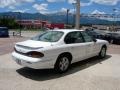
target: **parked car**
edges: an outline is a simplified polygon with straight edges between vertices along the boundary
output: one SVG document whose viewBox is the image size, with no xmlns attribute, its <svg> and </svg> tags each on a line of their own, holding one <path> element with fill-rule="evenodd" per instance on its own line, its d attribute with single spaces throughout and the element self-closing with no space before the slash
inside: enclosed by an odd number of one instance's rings
<svg viewBox="0 0 120 90">
<path fill-rule="evenodd" d="M 96 30 L 92 30 L 94 29 L 90 30 L 86 30 L 87 33 L 91 36 L 96 39 L 104 39 L 104 35 L 98 31 Z"/>
<path fill-rule="evenodd" d="M 57 71 L 61 73 L 62 73 L 68 70 L 71 64 L 88 58 L 93 57 L 98 55 L 100 58 L 104 58 L 106 56 L 106 52 L 108 44 L 108 42 L 104 40 L 94 39 L 85 32 L 86 31 L 80 30 L 76 30 L 72 29 L 68 30 L 62 29 L 64 30 L 53 30 L 47 31 L 41 34 L 36 36 L 29 40 L 22 42 L 16 43 L 15 47 L 15 51 L 12 54 L 13 59 L 20 65 L 31 68 L 38 69 L 53 68 Z"/>
<path fill-rule="evenodd" d="M 118 44 L 120 44 L 120 33 L 115 32 L 117 33 L 112 32 L 111 33 L 107 33 L 105 36 L 105 40 L 109 41 L 109 43 Z"/>
<path fill-rule="evenodd" d="M 0 27 L 0 37 L 9 37 L 9 32 L 7 27 Z"/>
</svg>

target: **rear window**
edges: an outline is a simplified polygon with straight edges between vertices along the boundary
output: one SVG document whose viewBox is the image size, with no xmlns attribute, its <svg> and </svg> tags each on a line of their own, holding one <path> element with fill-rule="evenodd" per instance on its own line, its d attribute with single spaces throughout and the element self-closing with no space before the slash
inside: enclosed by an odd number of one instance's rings
<svg viewBox="0 0 120 90">
<path fill-rule="evenodd" d="M 32 38 L 32 40 L 40 41 L 49 42 L 55 42 L 59 41 L 59 40 L 63 35 L 64 33 L 61 31 L 45 31 L 47 32 L 43 32 L 42 34 L 37 35 L 37 36 Z"/>
</svg>

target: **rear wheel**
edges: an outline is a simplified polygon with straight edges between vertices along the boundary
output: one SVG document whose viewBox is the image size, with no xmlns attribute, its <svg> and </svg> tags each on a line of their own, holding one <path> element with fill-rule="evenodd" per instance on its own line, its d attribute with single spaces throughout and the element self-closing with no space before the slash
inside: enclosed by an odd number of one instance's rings
<svg viewBox="0 0 120 90">
<path fill-rule="evenodd" d="M 68 56 L 60 56 L 57 60 L 56 64 L 55 65 L 55 70 L 60 73 L 63 73 L 67 71 L 68 70 L 71 63 L 71 62 Z"/>
<path fill-rule="evenodd" d="M 99 54 L 99 58 L 105 58 L 106 54 L 106 49 L 107 49 L 104 45 L 101 49 L 100 53 Z"/>
</svg>

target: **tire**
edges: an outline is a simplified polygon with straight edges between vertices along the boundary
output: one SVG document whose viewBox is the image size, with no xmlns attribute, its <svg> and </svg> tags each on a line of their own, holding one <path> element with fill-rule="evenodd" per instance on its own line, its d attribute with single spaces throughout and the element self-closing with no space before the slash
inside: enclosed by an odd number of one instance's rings
<svg viewBox="0 0 120 90">
<path fill-rule="evenodd" d="M 101 59 L 106 57 L 106 48 L 107 50 L 106 46 L 103 46 L 101 49 L 100 53 L 99 54 L 99 58 L 101 58 Z"/>
<path fill-rule="evenodd" d="M 71 64 L 71 62 L 70 58 L 66 55 L 61 55 L 63 56 L 59 56 L 57 60 L 54 68 L 56 72 L 60 73 L 64 73 L 64 72 L 68 71 L 69 68 Z"/>
</svg>

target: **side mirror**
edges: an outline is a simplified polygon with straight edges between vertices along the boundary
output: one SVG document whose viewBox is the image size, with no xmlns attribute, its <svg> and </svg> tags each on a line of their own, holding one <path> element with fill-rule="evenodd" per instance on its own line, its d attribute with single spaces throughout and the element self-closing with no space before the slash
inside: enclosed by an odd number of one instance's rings
<svg viewBox="0 0 120 90">
<path fill-rule="evenodd" d="M 94 42 L 98 42 L 97 41 L 94 37 L 93 40 Z"/>
</svg>

